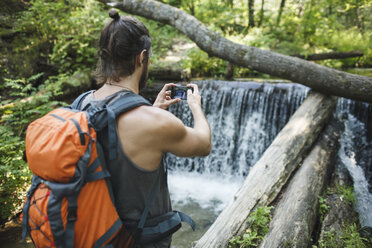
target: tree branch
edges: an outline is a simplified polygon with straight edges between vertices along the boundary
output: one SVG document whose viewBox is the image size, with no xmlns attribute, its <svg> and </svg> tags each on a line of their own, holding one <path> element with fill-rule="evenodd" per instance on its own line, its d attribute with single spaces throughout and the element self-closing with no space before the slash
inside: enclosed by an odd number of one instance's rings
<svg viewBox="0 0 372 248">
<path fill-rule="evenodd" d="M 123 0 L 122 2 L 111 5 L 129 13 L 142 16 L 151 19 L 173 26 L 182 32 L 198 45 L 199 47 L 210 55 L 229 61 L 234 64 L 274 76 L 290 80 L 302 84 L 325 94 L 329 94 L 372 103 L 372 78 L 348 73 L 325 67 L 312 62 L 253 47 L 235 43 L 210 30 L 202 23 L 192 16 L 177 8 L 152 0 Z"/>
</svg>

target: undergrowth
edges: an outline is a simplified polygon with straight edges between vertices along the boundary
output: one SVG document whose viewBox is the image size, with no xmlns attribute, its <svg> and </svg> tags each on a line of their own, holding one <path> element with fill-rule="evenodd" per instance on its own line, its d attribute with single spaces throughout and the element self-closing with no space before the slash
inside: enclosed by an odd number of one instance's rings
<svg viewBox="0 0 372 248">
<path fill-rule="evenodd" d="M 25 160 L 25 132 L 29 123 L 47 113 L 56 107 L 66 105 L 65 103 L 54 100 L 57 95 L 62 94 L 59 81 L 53 77 L 37 87 L 33 86 L 34 81 L 41 77 L 42 73 L 27 78 L 13 79 L 5 79 L 5 84 L 1 86 L 1 90 L 6 90 L 11 99 L 0 99 L 0 195 L 0 225 L 2 225 L 19 211 L 30 181 L 31 174 Z"/>
<path fill-rule="evenodd" d="M 273 207 L 264 206 L 256 209 L 253 213 L 251 213 L 247 221 L 248 221 L 250 227 L 246 230 L 244 234 L 235 237 L 230 240 L 228 247 L 231 248 L 246 248 L 257 247 L 261 242 L 268 231 L 270 220 L 271 222 L 271 211 Z"/>
<path fill-rule="evenodd" d="M 312 248 L 337 248 L 341 247 L 346 248 L 355 248 L 353 247 L 363 248 L 372 247 L 372 238 L 365 238 L 360 235 L 361 228 L 359 223 L 348 223 L 343 226 L 341 231 L 337 231 L 333 228 L 329 231 L 324 232 L 322 238 L 318 241 L 316 245 L 312 245 Z M 355 200 L 352 186 L 345 185 L 345 186 L 337 185 L 334 187 L 328 188 L 326 194 L 336 194 L 348 204 L 354 208 Z M 320 221 L 323 222 L 325 217 L 331 209 L 324 197 L 318 197 L 319 201 L 319 209 Z"/>
</svg>

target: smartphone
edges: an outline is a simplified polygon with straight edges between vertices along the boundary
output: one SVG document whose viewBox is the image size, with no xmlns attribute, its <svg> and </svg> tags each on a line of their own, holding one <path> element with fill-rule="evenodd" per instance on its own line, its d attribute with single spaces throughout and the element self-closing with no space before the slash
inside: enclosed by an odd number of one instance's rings
<svg viewBox="0 0 372 248">
<path fill-rule="evenodd" d="M 182 100 L 187 100 L 187 90 L 190 89 L 191 89 L 193 93 L 193 87 L 181 86 L 172 86 L 171 89 L 171 98 L 174 99 L 178 99 L 178 98 Z"/>
</svg>

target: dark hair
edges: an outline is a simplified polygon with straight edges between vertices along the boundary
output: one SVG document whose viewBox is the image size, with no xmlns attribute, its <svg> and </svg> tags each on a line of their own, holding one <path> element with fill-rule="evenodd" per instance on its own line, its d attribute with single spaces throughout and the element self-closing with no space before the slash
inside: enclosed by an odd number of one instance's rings
<svg viewBox="0 0 372 248">
<path fill-rule="evenodd" d="M 136 56 L 142 52 L 142 50 L 146 49 L 145 59 L 148 60 L 149 54 L 151 47 L 151 41 L 148 30 L 142 22 L 135 18 L 127 16 L 121 18 L 116 10 L 111 9 L 108 14 L 113 20 L 104 27 L 99 38 L 99 59 L 95 73 L 98 83 L 103 83 L 110 79 L 118 82 L 120 77 L 131 75 L 135 71 Z"/>
</svg>

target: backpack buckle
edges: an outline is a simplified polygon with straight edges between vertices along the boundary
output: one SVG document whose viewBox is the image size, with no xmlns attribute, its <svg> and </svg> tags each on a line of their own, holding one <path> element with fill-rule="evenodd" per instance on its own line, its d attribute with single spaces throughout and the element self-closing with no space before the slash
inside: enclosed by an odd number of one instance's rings
<svg viewBox="0 0 372 248">
<path fill-rule="evenodd" d="M 75 222 L 77 218 L 77 207 L 73 206 L 75 207 L 68 207 L 68 212 L 67 221 L 70 222 Z"/>
</svg>

